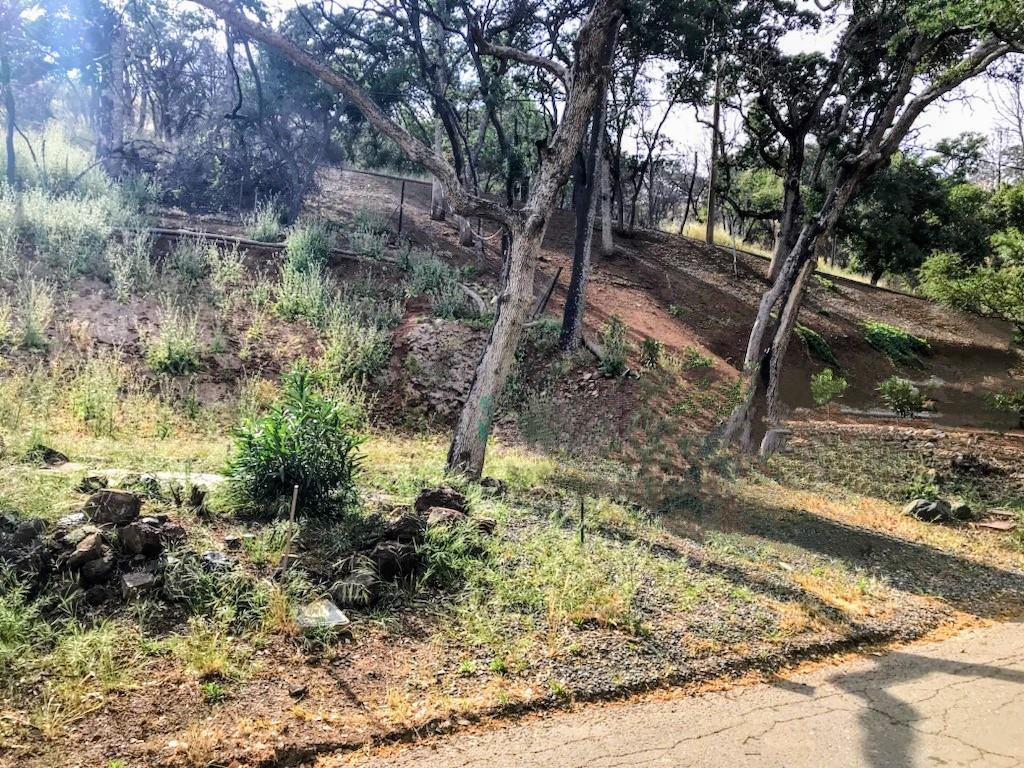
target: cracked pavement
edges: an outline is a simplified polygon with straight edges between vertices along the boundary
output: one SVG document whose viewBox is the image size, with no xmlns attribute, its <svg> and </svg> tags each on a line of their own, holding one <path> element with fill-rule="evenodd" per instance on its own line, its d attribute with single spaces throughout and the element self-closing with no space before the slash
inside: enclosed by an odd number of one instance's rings
<svg viewBox="0 0 1024 768">
<path fill-rule="evenodd" d="M 1007 623 L 968 630 L 950 639 L 907 646 L 885 654 L 858 657 L 833 667 L 823 666 L 764 683 L 691 696 L 593 706 L 473 732 L 465 732 L 354 761 L 364 767 L 472 768 L 485 766 L 611 768 L 618 766 L 662 766 L 818 768 L 825 765 L 873 768 L 916 768 L 920 766 L 1024 766 L 1024 623 Z"/>
</svg>

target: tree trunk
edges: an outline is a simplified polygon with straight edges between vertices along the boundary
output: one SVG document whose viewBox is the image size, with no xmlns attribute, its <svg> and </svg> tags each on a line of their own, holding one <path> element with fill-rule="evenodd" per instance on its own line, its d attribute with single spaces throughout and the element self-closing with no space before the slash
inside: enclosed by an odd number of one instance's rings
<svg viewBox="0 0 1024 768">
<path fill-rule="evenodd" d="M 614 253 L 614 243 L 612 225 L 610 164 L 602 151 L 601 170 L 601 232 L 602 236 L 600 252 L 602 256 L 608 256 Z"/>
<path fill-rule="evenodd" d="M 511 232 L 508 258 L 507 278 L 503 283 L 498 299 L 496 315 L 485 351 L 477 366 L 473 382 L 460 415 L 448 453 L 447 464 L 449 470 L 461 472 L 471 477 L 479 477 L 482 473 L 486 447 L 493 421 L 494 413 L 515 357 L 515 352 L 522 338 L 528 314 L 534 302 L 533 288 L 536 263 L 546 223 L 542 217 L 534 217 L 541 220 L 527 224 L 524 230 Z"/>
<path fill-rule="evenodd" d="M 712 138 L 708 190 L 708 207 L 705 237 L 706 243 L 714 244 L 714 232 L 717 213 L 717 194 L 718 158 L 718 139 L 720 115 L 720 107 L 722 86 L 721 59 L 716 64 L 716 74 L 712 124 Z"/>
<path fill-rule="evenodd" d="M 444 194 L 444 190 L 441 182 L 436 176 L 432 177 L 431 194 L 431 207 L 430 218 L 435 221 L 443 221 L 446 216 Z M 435 119 L 433 145 L 433 149 L 434 153 L 440 155 L 442 150 L 443 128 L 439 119 Z"/>
<path fill-rule="evenodd" d="M 800 232 L 803 209 L 801 179 L 804 162 L 804 151 L 802 141 L 793 143 L 790 148 L 784 185 L 784 193 L 782 214 L 779 225 L 779 232 L 769 267 L 768 276 L 769 282 L 774 282 L 778 275 L 783 259 L 792 249 Z"/>
<path fill-rule="evenodd" d="M 10 59 L 6 50 L 0 50 L 0 85 L 3 89 L 6 118 L 5 129 L 6 184 L 15 195 L 17 191 L 17 176 L 15 143 L 16 111 L 16 104 L 12 81 Z"/>
</svg>

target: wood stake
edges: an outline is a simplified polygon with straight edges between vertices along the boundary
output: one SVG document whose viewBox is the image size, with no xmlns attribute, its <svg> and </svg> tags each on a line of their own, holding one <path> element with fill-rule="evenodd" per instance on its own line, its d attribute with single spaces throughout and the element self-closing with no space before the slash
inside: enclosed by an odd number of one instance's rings
<svg viewBox="0 0 1024 768">
<path fill-rule="evenodd" d="M 289 515 L 289 536 L 286 544 L 286 548 L 280 563 L 282 572 L 286 570 L 290 563 L 291 549 L 295 534 L 294 527 L 299 487 L 296 483 L 293 488 L 293 492 Z"/>
</svg>

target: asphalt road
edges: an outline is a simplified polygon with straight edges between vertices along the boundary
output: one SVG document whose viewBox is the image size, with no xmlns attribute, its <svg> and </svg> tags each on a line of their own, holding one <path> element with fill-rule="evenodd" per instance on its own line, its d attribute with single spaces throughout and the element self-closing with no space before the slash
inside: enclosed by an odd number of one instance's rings
<svg viewBox="0 0 1024 768">
<path fill-rule="evenodd" d="M 862 656 L 833 667 L 820 667 L 777 681 L 698 695 L 591 707 L 478 732 L 468 732 L 355 761 L 360 766 L 436 768 L 504 767 L 611 768 L 615 766 L 662 766 L 818 768 L 837 766 L 856 768 L 904 768 L 924 766 L 1024 766 L 1024 624 L 1008 623 L 966 631 L 948 640 L 908 646 L 881 656 Z"/>
</svg>

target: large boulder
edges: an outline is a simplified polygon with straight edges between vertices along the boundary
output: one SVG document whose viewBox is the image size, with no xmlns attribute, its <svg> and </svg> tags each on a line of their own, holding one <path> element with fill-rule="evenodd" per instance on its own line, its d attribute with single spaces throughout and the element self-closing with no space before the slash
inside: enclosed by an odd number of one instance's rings
<svg viewBox="0 0 1024 768">
<path fill-rule="evenodd" d="M 142 502 L 138 495 L 128 491 L 115 489 L 101 489 L 90 496 L 82 510 L 91 521 L 101 524 L 127 525 L 139 517 Z"/>
<path fill-rule="evenodd" d="M 375 566 L 380 579 L 384 581 L 393 581 L 401 577 L 410 575 L 415 572 L 418 561 L 416 544 L 410 543 L 405 543 L 394 541 L 381 541 L 364 554 Z"/>
<path fill-rule="evenodd" d="M 465 512 L 456 509 L 434 506 L 427 509 L 427 527 L 432 528 L 456 525 L 466 520 L 467 516 Z"/>
</svg>

